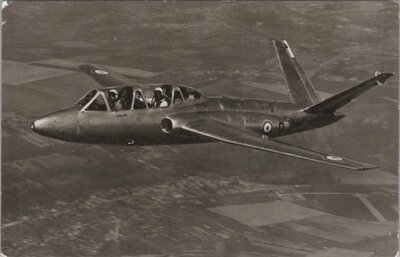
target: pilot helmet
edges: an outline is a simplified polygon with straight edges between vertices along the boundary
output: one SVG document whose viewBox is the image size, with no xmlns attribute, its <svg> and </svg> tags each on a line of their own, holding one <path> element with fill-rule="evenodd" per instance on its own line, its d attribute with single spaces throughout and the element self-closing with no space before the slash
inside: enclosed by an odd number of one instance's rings
<svg viewBox="0 0 400 257">
<path fill-rule="evenodd" d="M 117 97 L 118 95 L 118 91 L 114 89 L 109 90 L 109 94 L 108 92 L 109 96 Z"/>
<path fill-rule="evenodd" d="M 154 92 L 159 91 L 162 95 L 163 93 L 163 91 L 161 87 L 158 87 L 154 89 Z"/>
</svg>

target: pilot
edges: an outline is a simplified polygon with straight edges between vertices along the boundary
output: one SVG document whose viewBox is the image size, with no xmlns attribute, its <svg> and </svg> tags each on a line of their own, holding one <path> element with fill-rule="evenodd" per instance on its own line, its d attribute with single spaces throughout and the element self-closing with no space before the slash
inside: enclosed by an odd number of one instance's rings
<svg viewBox="0 0 400 257">
<path fill-rule="evenodd" d="M 135 92 L 134 109 L 145 109 L 146 107 L 145 101 L 144 100 L 139 91 L 137 91 Z"/>
<path fill-rule="evenodd" d="M 120 111 L 126 109 L 127 109 L 126 106 L 126 100 L 124 98 L 120 98 L 115 104 L 115 109 L 116 111 Z"/>
<path fill-rule="evenodd" d="M 110 89 L 112 90 L 109 90 L 108 94 L 110 106 L 113 110 L 115 110 L 118 102 L 118 91 L 114 89 Z"/>
<path fill-rule="evenodd" d="M 161 87 L 157 87 L 154 91 L 154 95 L 152 100 L 152 104 L 151 104 L 153 108 L 161 108 L 168 107 L 168 103 L 166 98 Z"/>
</svg>

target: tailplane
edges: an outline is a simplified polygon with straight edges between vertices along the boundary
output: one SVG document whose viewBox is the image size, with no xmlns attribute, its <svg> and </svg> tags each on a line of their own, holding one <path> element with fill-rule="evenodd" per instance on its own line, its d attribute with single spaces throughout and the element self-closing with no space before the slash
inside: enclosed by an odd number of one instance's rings
<svg viewBox="0 0 400 257">
<path fill-rule="evenodd" d="M 382 73 L 376 72 L 375 76 L 357 85 L 336 94 L 322 101 L 312 105 L 302 110 L 305 112 L 314 114 L 331 113 L 350 102 L 355 98 L 363 93 L 369 89 L 377 85 L 383 85 L 386 80 L 395 73 Z"/>
</svg>

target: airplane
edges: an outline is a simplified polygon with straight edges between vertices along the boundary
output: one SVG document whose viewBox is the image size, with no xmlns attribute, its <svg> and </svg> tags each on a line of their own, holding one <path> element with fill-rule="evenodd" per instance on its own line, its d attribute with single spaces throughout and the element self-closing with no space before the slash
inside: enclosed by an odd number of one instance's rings
<svg viewBox="0 0 400 257">
<path fill-rule="evenodd" d="M 205 143 L 218 141 L 335 166 L 355 170 L 375 169 L 377 166 L 338 156 L 305 149 L 275 139 L 282 136 L 318 128 L 332 124 L 345 117 L 338 109 L 369 89 L 377 85 L 383 85 L 386 80 L 395 73 L 375 73 L 374 77 L 325 99 L 321 99 L 303 70 L 286 40 L 272 40 L 290 97 L 290 101 L 284 101 L 207 96 L 192 87 L 179 84 L 147 84 L 141 85 L 111 70 L 92 64 L 84 64 L 75 69 L 85 73 L 103 87 L 91 91 L 75 103 L 72 107 L 46 115 L 32 122 L 31 129 L 41 135 L 70 142 L 104 144 L 117 144 L 131 146 Z"/>
</svg>

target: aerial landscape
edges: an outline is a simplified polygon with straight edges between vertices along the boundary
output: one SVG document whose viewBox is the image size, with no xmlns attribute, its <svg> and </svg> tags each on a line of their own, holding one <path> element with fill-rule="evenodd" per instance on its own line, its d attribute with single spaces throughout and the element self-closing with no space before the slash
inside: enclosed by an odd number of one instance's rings
<svg viewBox="0 0 400 257">
<path fill-rule="evenodd" d="M 354 171 L 222 143 L 138 146 L 137 147 L 71 143 L 41 136 L 31 131 L 30 124 L 41 115 L 72 106 L 78 99 L 99 86 L 87 75 L 72 69 L 84 64 L 97 64 L 124 75 L 140 83 L 178 83 L 193 87 L 210 96 L 216 95 L 288 101 L 287 89 L 275 52 L 272 39 L 287 40 L 299 61 L 321 97 L 325 98 L 374 76 L 375 71 L 398 73 L 398 4 L 393 2 L 267 2 L 86 2 L 14 2 L 3 10 L 2 91 L 2 253 L 9 256 L 225 256 L 384 257 L 395 256 L 397 251 L 398 209 L 398 74 L 382 85 L 372 89 L 339 110 L 347 116 L 331 126 L 282 137 L 282 141 L 318 151 L 336 154 L 379 166 L 372 170 Z"/>
</svg>

